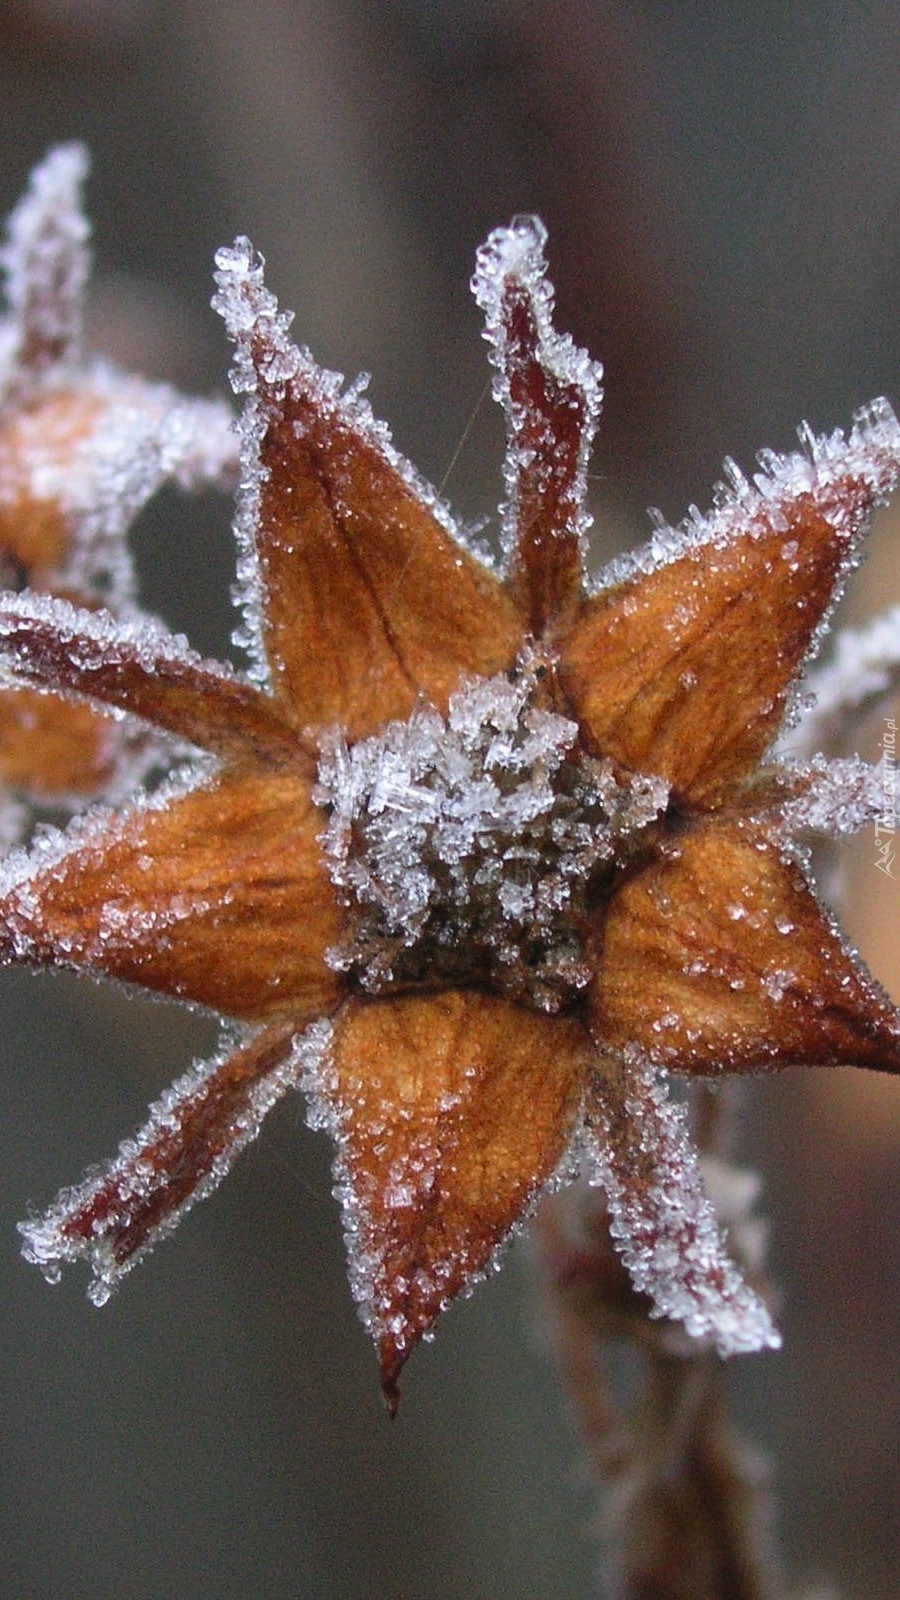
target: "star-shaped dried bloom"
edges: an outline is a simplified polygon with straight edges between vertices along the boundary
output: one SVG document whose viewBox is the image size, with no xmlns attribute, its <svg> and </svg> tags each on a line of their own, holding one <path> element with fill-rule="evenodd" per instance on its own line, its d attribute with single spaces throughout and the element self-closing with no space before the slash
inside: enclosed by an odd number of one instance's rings
<svg viewBox="0 0 900 1600">
<path fill-rule="evenodd" d="M 85 355 L 83 336 L 84 294 L 89 272 L 88 225 L 80 203 L 88 156 L 80 145 L 55 147 L 33 173 L 27 193 L 11 215 L 0 260 L 4 272 L 8 313 L 0 323 L 0 579 L 6 587 L 53 592 L 92 608 L 103 605 L 122 615 L 136 616 L 133 567 L 125 536 L 137 512 L 166 479 L 189 489 L 210 483 L 232 486 L 237 467 L 229 409 L 221 402 L 185 399 L 168 386 L 124 374 L 106 361 Z M 39 802 L 76 804 L 134 786 L 154 751 L 146 730 L 96 709 L 22 688 L 0 692 L 0 781 Z"/>
<path fill-rule="evenodd" d="M 663 1314 L 727 1353 L 778 1344 L 768 1311 L 727 1255 L 668 1076 L 708 1077 L 838 1061 L 894 1072 L 900 1067 L 900 1019 L 815 900 L 796 833 L 856 829 L 877 813 L 877 775 L 858 762 L 788 766 L 767 755 L 871 514 L 900 476 L 900 428 L 884 401 L 860 412 L 848 437 L 804 438 L 802 454 L 764 457 L 752 483 L 732 467 L 708 518 L 696 512 L 590 582 L 585 574 L 586 464 L 601 405 L 601 368 L 554 330 L 541 224 L 526 217 L 493 234 L 479 253 L 475 281 L 508 430 L 501 567 L 494 569 L 395 449 L 361 394 L 296 347 L 247 240 L 219 253 L 217 306 L 238 349 L 233 386 L 243 397 L 243 470 L 237 518 L 246 676 L 197 658 L 179 639 L 39 597 L 7 597 L 0 608 L 3 658 L 22 680 L 137 716 L 206 752 L 197 765 L 117 812 L 92 812 L 7 863 L 0 890 L 5 960 L 77 968 L 181 997 L 230 1019 L 222 1054 L 176 1083 L 114 1163 L 25 1227 L 26 1254 L 53 1278 L 67 1259 L 89 1258 L 96 1301 L 194 1198 L 214 1187 L 274 1101 L 294 1084 L 307 1090 L 311 1121 L 332 1133 L 354 1294 L 379 1353 L 383 1390 L 393 1406 L 402 1363 L 449 1302 L 481 1276 L 544 1191 L 586 1165 L 607 1190 L 613 1236 L 634 1282 Z"/>
</svg>

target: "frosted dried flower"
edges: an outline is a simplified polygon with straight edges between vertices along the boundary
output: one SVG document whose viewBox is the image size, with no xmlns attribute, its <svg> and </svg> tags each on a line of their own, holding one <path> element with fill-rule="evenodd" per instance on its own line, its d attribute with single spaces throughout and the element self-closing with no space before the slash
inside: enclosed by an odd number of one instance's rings
<svg viewBox="0 0 900 1600">
<path fill-rule="evenodd" d="M 656 530 L 649 544 L 590 583 L 585 575 L 586 463 L 601 404 L 601 368 L 554 330 L 541 223 L 525 217 L 494 233 L 479 253 L 475 281 L 508 428 L 501 570 L 471 549 L 446 508 L 395 450 L 361 394 L 296 347 L 247 240 L 219 253 L 217 306 L 238 349 L 233 384 L 244 400 L 237 534 L 248 675 L 197 658 L 180 639 L 45 598 L 8 596 L 0 607 L 0 651 L 20 679 L 141 717 L 206 752 L 196 767 L 117 812 L 92 812 L 7 862 L 0 884 L 3 959 L 101 973 L 213 1009 L 238 1028 L 218 1057 L 177 1082 L 112 1165 L 24 1227 L 27 1255 L 54 1278 L 62 1261 L 88 1257 L 97 1301 L 198 1195 L 212 1189 L 277 1097 L 296 1084 L 308 1092 L 311 1122 L 332 1132 L 354 1294 L 379 1353 L 383 1391 L 393 1407 L 401 1365 L 450 1301 L 479 1277 L 543 1192 L 586 1163 L 608 1194 L 612 1233 L 629 1272 L 655 1309 L 726 1354 L 778 1344 L 769 1313 L 727 1255 L 678 1106 L 669 1101 L 664 1080 L 842 1061 L 894 1072 L 900 1067 L 900 1017 L 845 945 L 808 885 L 804 854 L 790 837 L 810 824 L 842 833 L 871 821 L 875 800 L 864 767 L 792 766 L 766 757 L 871 513 L 900 476 L 900 428 L 884 401 L 859 412 L 849 437 L 804 438 L 803 454 L 765 457 L 753 483 L 732 467 L 710 515 Z"/>
<path fill-rule="evenodd" d="M 0 323 L 0 580 L 7 587 L 51 592 L 92 608 L 103 605 L 120 615 L 136 617 L 133 567 L 125 536 L 137 512 L 164 481 L 174 480 L 187 489 L 210 483 L 232 486 L 238 468 L 230 412 L 223 402 L 185 399 L 170 387 L 122 373 L 105 360 L 87 355 L 83 347 L 83 302 L 89 273 L 88 224 L 80 204 L 88 157 L 80 144 L 57 146 L 33 172 L 29 189 L 10 217 L 1 257 L 8 311 Z M 155 751 L 147 730 L 92 707 L 22 688 L 0 691 L 0 781 L 38 801 L 75 804 L 132 789 Z"/>
</svg>

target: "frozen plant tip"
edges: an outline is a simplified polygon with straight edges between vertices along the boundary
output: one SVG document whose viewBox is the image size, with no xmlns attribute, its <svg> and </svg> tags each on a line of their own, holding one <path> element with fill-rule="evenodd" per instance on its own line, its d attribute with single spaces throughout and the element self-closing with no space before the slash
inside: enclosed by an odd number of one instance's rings
<svg viewBox="0 0 900 1600">
<path fill-rule="evenodd" d="M 585 574 L 586 460 L 601 405 L 600 368 L 554 330 L 541 223 L 526 217 L 492 234 L 478 256 L 475 281 L 508 428 L 502 565 L 496 570 L 469 547 L 447 508 L 395 450 L 361 394 L 296 346 L 247 240 L 218 254 L 216 305 L 236 346 L 233 386 L 243 398 L 241 486 L 236 518 L 246 675 L 196 657 L 181 640 L 46 596 L 7 595 L 0 606 L 0 655 L 19 682 L 136 716 L 202 751 L 195 768 L 120 809 L 90 812 L 7 860 L 0 881 L 3 959 L 98 973 L 209 1008 L 229 1021 L 229 1046 L 172 1088 L 114 1163 L 25 1227 L 26 1254 L 49 1274 L 81 1255 L 94 1266 L 97 1299 L 224 1172 L 279 1095 L 297 1084 L 308 1094 L 311 1122 L 332 1134 L 353 1291 L 378 1351 L 385 1398 L 395 1407 L 401 1366 L 450 1301 L 480 1277 L 544 1192 L 586 1167 L 607 1192 L 616 1247 L 653 1309 L 726 1354 L 778 1344 L 768 1310 L 726 1253 L 680 1107 L 669 1099 L 665 1080 L 844 1062 L 896 1073 L 900 1065 L 900 1020 L 817 903 L 796 837 L 812 826 L 842 832 L 872 820 L 878 797 L 853 766 L 787 765 L 768 754 L 871 514 L 900 476 L 900 428 L 884 401 L 859 413 L 848 436 L 805 437 L 802 453 L 764 457 L 752 482 L 732 468 L 708 518 L 697 512 L 591 582 Z"/>
</svg>

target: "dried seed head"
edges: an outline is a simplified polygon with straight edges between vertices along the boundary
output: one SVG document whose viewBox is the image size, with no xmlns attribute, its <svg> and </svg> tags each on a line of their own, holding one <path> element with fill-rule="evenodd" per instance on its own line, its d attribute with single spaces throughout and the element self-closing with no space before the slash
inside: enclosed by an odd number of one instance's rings
<svg viewBox="0 0 900 1600">
<path fill-rule="evenodd" d="M 588 585 L 583 571 L 587 456 L 600 407 L 600 368 L 553 329 L 541 225 L 522 218 L 487 241 L 475 275 L 507 425 L 503 565 L 498 572 L 467 546 L 449 511 L 396 451 L 361 394 L 296 347 L 247 240 L 218 255 L 218 305 L 237 346 L 235 389 L 243 398 L 238 588 L 252 670 L 241 678 L 141 620 L 43 595 L 0 599 L 0 659 L 23 686 L 138 718 L 206 752 L 161 789 L 38 841 L 0 871 L 0 958 L 97 972 L 201 1004 L 257 1031 L 175 1090 L 109 1173 L 67 1196 L 26 1238 L 43 1267 L 87 1254 L 105 1286 L 220 1177 L 273 1099 L 302 1079 L 318 1125 L 331 1130 L 355 1296 L 379 1351 L 385 1397 L 395 1406 L 399 1368 L 451 1299 L 473 1285 L 542 1194 L 586 1154 L 608 1194 L 614 1234 L 633 1280 L 664 1314 L 728 1353 L 777 1343 L 767 1311 L 728 1259 L 683 1121 L 664 1094 L 664 1073 L 708 1076 L 830 1061 L 900 1070 L 900 1015 L 879 993 L 816 901 L 791 835 L 813 827 L 847 832 L 878 813 L 875 776 L 859 763 L 784 765 L 768 755 L 876 504 L 900 479 L 900 427 L 884 402 L 865 409 L 848 437 L 804 438 L 802 455 L 764 459 L 752 485 L 733 467 L 708 519 L 696 512 Z M 158 475 L 205 476 L 177 410 L 174 436 L 151 419 L 148 454 L 135 428 L 117 433 L 114 473 L 89 429 L 86 511 L 122 530 Z M 77 318 L 43 316 L 46 282 L 78 283 L 78 262 L 62 229 L 59 272 L 19 251 L 36 289 L 10 296 L 37 331 L 34 351 L 71 356 L 80 391 L 97 392 L 77 353 Z M 211 462 L 213 433 L 193 408 Z"/>
</svg>

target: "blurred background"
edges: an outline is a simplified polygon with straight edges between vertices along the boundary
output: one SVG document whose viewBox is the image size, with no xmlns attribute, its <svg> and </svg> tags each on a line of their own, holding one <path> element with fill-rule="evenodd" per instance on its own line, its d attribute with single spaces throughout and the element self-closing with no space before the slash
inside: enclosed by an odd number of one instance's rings
<svg viewBox="0 0 900 1600">
<path fill-rule="evenodd" d="M 547 223 L 560 324 L 605 361 L 608 403 L 593 466 L 597 559 L 645 535 L 648 504 L 677 520 L 693 498 L 705 507 L 726 451 L 750 468 L 757 447 L 789 448 L 800 418 L 826 429 L 882 391 L 900 400 L 897 263 L 900 240 L 900 35 L 895 4 L 721 0 L 714 5 L 531 0 L 328 0 L 218 0 L 8 0 L 0 6 L 0 208 L 7 213 L 48 143 L 81 137 L 94 154 L 87 204 L 96 231 L 91 341 L 125 365 L 196 391 L 224 390 L 228 350 L 208 303 L 213 249 L 245 231 L 269 259 L 269 282 L 320 359 L 346 372 L 372 371 L 372 400 L 403 451 L 473 520 L 497 505 L 502 432 L 485 396 L 486 354 L 468 286 L 476 244 L 515 212 L 538 211 Z M 502 1275 L 454 1310 L 409 1366 L 397 1423 L 383 1416 L 372 1354 L 349 1302 L 325 1141 L 307 1132 L 299 1103 L 281 1106 L 229 1182 L 97 1313 L 74 1272 L 53 1292 L 18 1259 L 14 1221 L 106 1154 L 143 1119 L 145 1103 L 215 1037 L 208 1021 L 69 980 L 3 975 L 0 1271 L 3 1276 L 1 1572 L 7 1600 L 320 1597 L 324 1600 L 576 1600 L 600 1592 L 594 1502 L 533 1304 L 527 1246 L 517 1244 Z M 764 1171 L 786 1350 L 747 1362 L 734 1381 L 751 1436 L 775 1458 L 782 1539 L 793 1575 L 851 1600 L 887 1600 L 896 1593 L 900 1103 L 896 1084 L 834 1071 L 750 1084 L 740 1155 Z M 208 653 L 229 650 L 230 509 L 223 499 L 161 495 L 136 532 L 146 601 Z M 874 842 L 862 837 L 844 851 L 853 934 L 874 970 L 899 993 L 898 885 L 877 870 Z M 883 519 L 846 614 L 858 617 L 900 598 L 899 522 Z"/>
</svg>

